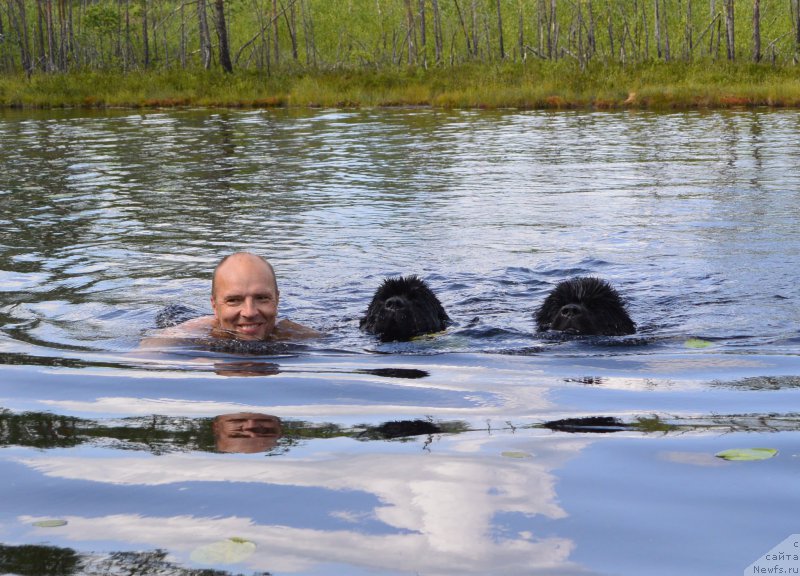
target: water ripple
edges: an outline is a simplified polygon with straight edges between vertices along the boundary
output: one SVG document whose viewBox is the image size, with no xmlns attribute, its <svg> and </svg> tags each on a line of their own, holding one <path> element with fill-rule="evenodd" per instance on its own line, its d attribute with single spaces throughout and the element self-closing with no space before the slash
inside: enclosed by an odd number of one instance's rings
<svg viewBox="0 0 800 576">
<path fill-rule="evenodd" d="M 384 276 L 416 272 L 431 281 L 457 324 L 447 346 L 468 350 L 504 349 L 537 344 L 531 314 L 553 284 L 566 277 L 583 274 L 603 275 L 619 287 L 644 335 L 670 339 L 693 334 L 741 346 L 743 341 L 765 350 L 794 336 L 800 318 L 796 272 L 800 265 L 800 167 L 797 117 L 790 112 L 584 113 L 362 110 L 280 111 L 85 112 L 4 113 L 0 121 L 0 223 L 0 307 L 15 323 L 34 313 L 38 322 L 27 335 L 60 348 L 93 339 L 99 348 L 132 346 L 162 306 L 177 301 L 207 302 L 209 272 L 220 255 L 240 248 L 260 252 L 272 258 L 282 279 L 284 313 L 332 332 L 345 349 L 362 350 L 375 344 L 357 331 L 357 319 Z"/>
</svg>

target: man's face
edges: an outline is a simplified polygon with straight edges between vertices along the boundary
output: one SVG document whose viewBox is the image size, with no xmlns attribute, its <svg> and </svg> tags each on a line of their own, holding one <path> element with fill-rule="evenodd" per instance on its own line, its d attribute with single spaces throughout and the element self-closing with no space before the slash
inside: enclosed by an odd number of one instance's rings
<svg viewBox="0 0 800 576">
<path fill-rule="evenodd" d="M 275 327 L 279 296 L 274 277 L 268 266 L 260 259 L 247 255 L 238 255 L 230 258 L 218 269 L 215 284 L 215 292 L 210 299 L 219 328 L 236 338 L 244 340 L 264 340 L 270 335 Z"/>
</svg>

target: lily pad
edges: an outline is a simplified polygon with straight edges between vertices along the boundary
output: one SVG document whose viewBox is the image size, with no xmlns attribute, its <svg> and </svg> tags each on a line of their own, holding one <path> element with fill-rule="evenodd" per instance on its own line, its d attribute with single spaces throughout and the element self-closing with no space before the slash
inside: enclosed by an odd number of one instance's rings
<svg viewBox="0 0 800 576">
<path fill-rule="evenodd" d="M 253 554 L 256 549 L 256 544 L 250 541 L 240 537 L 232 537 L 224 540 L 198 547 L 191 553 L 190 557 L 192 561 L 203 564 L 229 564 L 241 562 Z"/>
<path fill-rule="evenodd" d="M 533 457 L 529 453 L 518 451 L 505 451 L 500 454 L 504 457 L 520 459 Z"/>
<path fill-rule="evenodd" d="M 775 449 L 769 448 L 746 448 L 742 449 L 731 449 L 719 452 L 715 456 L 726 460 L 735 461 L 747 461 L 764 460 L 774 456 L 779 452 Z"/>
<path fill-rule="evenodd" d="M 714 344 L 708 341 L 696 338 L 690 338 L 684 342 L 684 346 L 688 348 L 698 349 L 702 349 L 710 347 Z"/>
<path fill-rule="evenodd" d="M 65 520 L 59 519 L 49 519 L 45 520 L 36 521 L 31 524 L 36 527 L 47 528 L 51 528 L 64 526 L 69 523 Z"/>
</svg>

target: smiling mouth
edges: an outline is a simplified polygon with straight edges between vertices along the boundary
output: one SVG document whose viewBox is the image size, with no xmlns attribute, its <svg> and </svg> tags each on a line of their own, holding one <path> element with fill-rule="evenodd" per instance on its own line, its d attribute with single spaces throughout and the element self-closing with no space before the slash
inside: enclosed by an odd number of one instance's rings
<svg viewBox="0 0 800 576">
<path fill-rule="evenodd" d="M 264 325 L 263 323 L 256 323 L 252 324 L 241 324 L 236 326 L 236 331 L 241 334 L 250 336 L 258 334 L 262 329 Z"/>
</svg>

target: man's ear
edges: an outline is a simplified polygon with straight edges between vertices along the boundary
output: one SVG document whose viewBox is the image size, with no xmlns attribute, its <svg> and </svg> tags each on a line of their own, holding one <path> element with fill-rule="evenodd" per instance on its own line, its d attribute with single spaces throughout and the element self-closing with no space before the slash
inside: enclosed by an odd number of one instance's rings
<svg viewBox="0 0 800 576">
<path fill-rule="evenodd" d="M 210 301 L 213 313 L 216 319 L 217 316 L 217 312 L 215 300 L 215 298 L 213 295 L 210 297 Z"/>
</svg>

